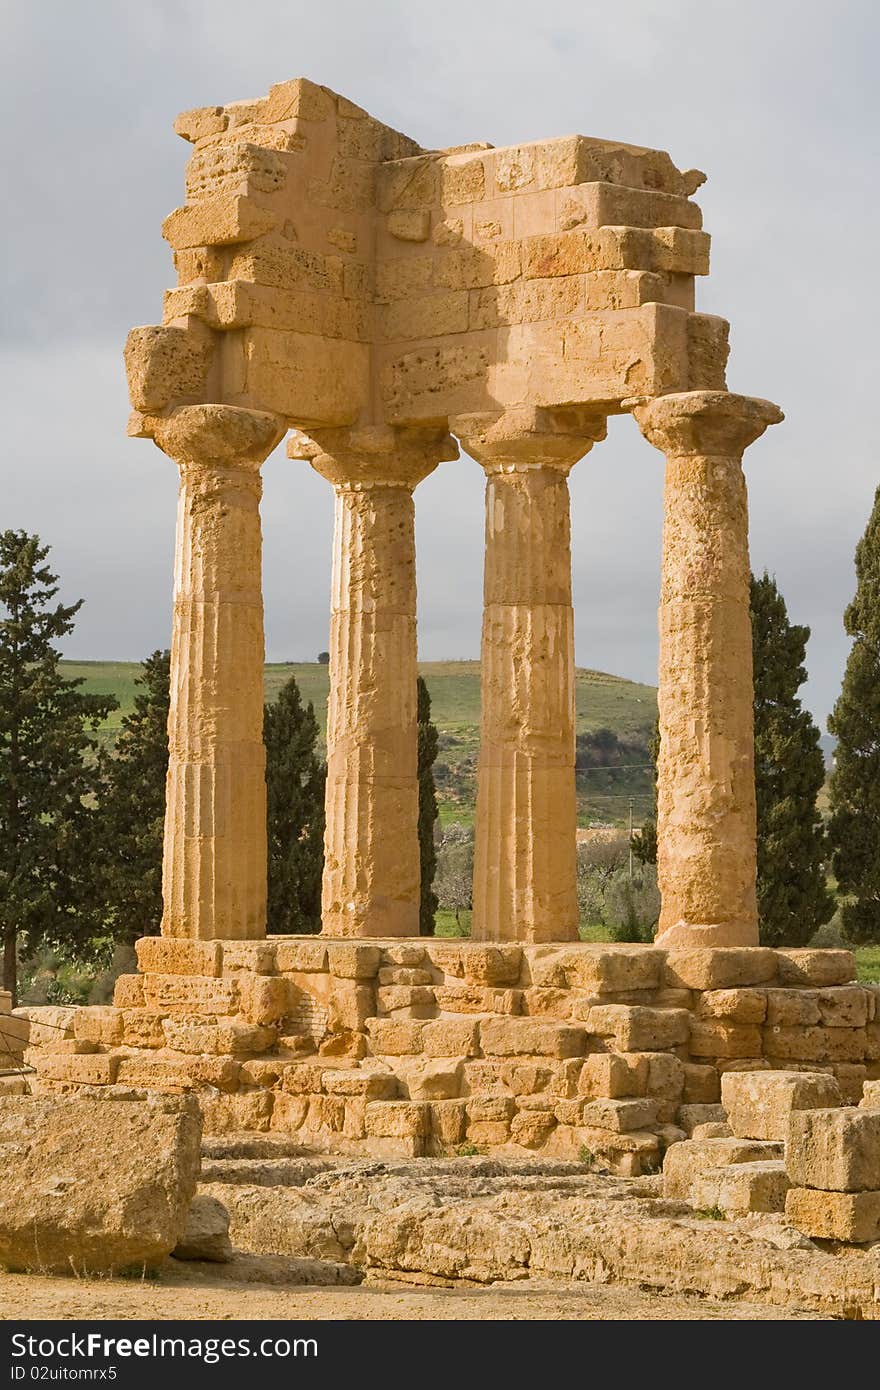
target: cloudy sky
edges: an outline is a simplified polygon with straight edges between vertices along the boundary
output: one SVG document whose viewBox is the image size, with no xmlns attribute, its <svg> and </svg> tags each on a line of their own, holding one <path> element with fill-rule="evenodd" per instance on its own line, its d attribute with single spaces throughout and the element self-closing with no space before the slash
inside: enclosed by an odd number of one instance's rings
<svg viewBox="0 0 880 1390">
<path fill-rule="evenodd" d="M 187 147 L 170 129 L 178 110 L 261 95 L 275 82 L 302 74 L 338 90 L 430 148 L 483 139 L 499 145 L 575 132 L 665 148 L 681 168 L 699 167 L 710 176 L 698 195 L 713 242 L 713 276 L 698 284 L 698 307 L 732 319 L 731 389 L 775 399 L 788 416 L 746 455 L 751 497 L 753 566 L 774 571 L 795 619 L 811 624 L 809 704 L 822 721 L 835 700 L 848 647 L 840 617 L 853 589 L 852 554 L 880 478 L 880 448 L 869 422 L 877 375 L 878 102 L 876 77 L 880 8 L 870 0 L 422 0 L 0 0 L 0 104 L 6 283 L 0 339 L 5 405 L 1 525 L 36 530 L 49 542 L 68 597 L 86 598 L 68 656 L 136 660 L 168 641 L 176 469 L 150 442 L 124 439 L 127 404 L 121 350 L 129 325 L 156 321 L 173 272 L 159 223 L 181 200 Z M 655 680 L 662 459 L 620 418 L 572 475 L 577 662 L 643 680 Z M 277 454 L 265 465 L 265 583 L 268 658 L 310 660 L 326 643 L 331 523 L 331 489 L 306 466 Z M 482 543 L 482 474 L 464 459 L 441 467 L 417 492 L 421 655 L 425 660 L 477 656 L 479 645 Z"/>
</svg>

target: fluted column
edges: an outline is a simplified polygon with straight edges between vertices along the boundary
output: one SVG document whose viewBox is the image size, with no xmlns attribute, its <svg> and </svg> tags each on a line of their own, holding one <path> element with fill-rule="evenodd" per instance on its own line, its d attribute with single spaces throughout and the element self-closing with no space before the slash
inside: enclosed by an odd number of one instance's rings
<svg viewBox="0 0 880 1390">
<path fill-rule="evenodd" d="M 154 440 L 180 467 L 180 482 L 175 563 L 167 788 L 163 865 L 163 934 L 204 939 L 260 938 L 266 929 L 266 813 L 265 754 L 262 735 L 264 658 L 260 519 L 261 463 L 282 437 L 284 425 L 271 414 L 222 405 L 199 405 L 178 409 L 171 417 L 155 421 Z"/>
<path fill-rule="evenodd" d="M 574 639 L 573 630 L 568 471 L 605 433 L 604 419 L 576 411 L 510 410 L 499 417 L 460 417 L 451 423 L 465 450 L 481 464 L 487 474 L 483 627 L 481 649 L 481 732 L 478 775 L 472 936 L 480 940 L 556 941 L 577 939 Z"/>
<path fill-rule="evenodd" d="M 308 457 L 313 467 L 335 486 L 335 521 L 331 599 L 325 850 L 322 896 L 322 931 L 328 935 L 374 937 L 419 935 L 420 866 L 418 836 L 416 585 L 413 489 L 443 460 L 457 457 L 457 447 L 445 430 L 367 427 L 349 430 L 317 431 L 311 445 L 300 436 L 288 449 L 293 457 Z"/>
<path fill-rule="evenodd" d="M 744 449 L 783 416 L 778 407 L 767 401 L 721 392 L 695 391 L 662 397 L 636 407 L 633 414 L 646 438 L 666 455 L 658 691 L 660 738 L 657 791 L 658 875 L 662 901 L 657 940 L 667 946 L 736 946 L 758 944 L 752 664 L 747 495 L 741 460 Z"/>
</svg>

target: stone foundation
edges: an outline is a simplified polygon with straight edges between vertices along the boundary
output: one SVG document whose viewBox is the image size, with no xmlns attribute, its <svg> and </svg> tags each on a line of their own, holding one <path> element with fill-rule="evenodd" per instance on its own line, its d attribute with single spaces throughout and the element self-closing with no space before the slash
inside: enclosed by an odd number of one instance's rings
<svg viewBox="0 0 880 1390">
<path fill-rule="evenodd" d="M 858 1104 L 865 1081 L 880 1078 L 880 986 L 857 984 L 851 952 L 753 948 L 670 950 L 638 945 L 518 945 L 435 939 L 364 942 L 313 937 L 277 937 L 259 941 L 210 942 L 150 937 L 138 942 L 139 973 L 118 979 L 113 1006 L 17 1010 L 30 1026 L 25 1061 L 34 1069 L 30 1087 L 37 1094 L 65 1093 L 81 1086 L 122 1086 L 199 1094 L 207 1133 L 272 1132 L 316 1152 L 396 1158 L 476 1152 L 575 1158 L 589 1154 L 615 1171 L 635 1175 L 656 1169 L 665 1149 L 700 1123 L 719 1118 L 720 1079 L 725 1071 L 773 1069 L 833 1074 L 845 1103 Z"/>
</svg>

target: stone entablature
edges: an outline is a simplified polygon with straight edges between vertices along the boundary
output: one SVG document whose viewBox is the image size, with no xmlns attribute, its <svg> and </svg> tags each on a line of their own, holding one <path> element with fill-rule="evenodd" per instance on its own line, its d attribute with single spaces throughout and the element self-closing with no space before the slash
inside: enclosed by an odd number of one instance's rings
<svg viewBox="0 0 880 1390">
<path fill-rule="evenodd" d="M 309 1150 L 398 1156 L 454 1152 L 464 1144 L 488 1152 L 531 1152 L 575 1158 L 585 1149 L 621 1172 L 652 1169 L 666 1146 L 684 1138 L 701 1121 L 721 1120 L 720 1081 L 728 1071 L 828 1072 L 849 1104 L 859 1103 L 865 1081 L 880 1079 L 880 987 L 857 984 L 850 952 L 745 948 L 667 951 L 649 946 L 493 944 L 451 940 L 332 941 L 322 937 L 290 937 L 251 942 L 206 942 L 147 937 L 137 944 L 141 973 L 118 980 L 114 1007 L 19 1010 L 31 1030 L 25 1060 L 37 1070 L 30 1087 L 35 1093 L 111 1085 L 197 1092 L 209 1132 L 270 1131 L 289 1136 Z"/>
</svg>

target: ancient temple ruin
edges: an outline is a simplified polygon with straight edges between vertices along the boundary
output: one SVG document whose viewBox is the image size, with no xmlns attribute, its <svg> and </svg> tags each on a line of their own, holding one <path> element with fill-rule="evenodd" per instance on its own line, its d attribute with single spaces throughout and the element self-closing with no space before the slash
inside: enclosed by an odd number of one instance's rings
<svg viewBox="0 0 880 1390">
<path fill-rule="evenodd" d="M 419 482 L 461 448 L 486 470 L 486 545 L 473 937 L 478 940 L 576 941 L 573 632 L 567 473 L 605 434 L 607 415 L 628 412 L 667 460 L 660 620 L 658 834 L 664 944 L 757 944 L 747 514 L 741 454 L 782 413 L 771 403 L 726 392 L 727 322 L 694 310 L 694 276 L 707 274 L 709 240 L 692 197 L 705 176 L 676 168 L 667 153 L 578 136 L 500 149 L 482 143 L 430 152 L 325 88 L 301 79 L 274 86 L 266 99 L 184 112 L 174 127 L 195 148 L 186 170 L 186 202 L 164 221 L 180 284 L 166 293 L 162 326 L 133 329 L 125 352 L 134 411 L 129 433 L 152 438 L 180 467 L 162 934 L 204 939 L 257 939 L 265 934 L 266 870 L 259 501 L 261 464 L 289 429 L 288 456 L 309 461 L 335 489 L 323 933 L 381 938 L 417 935 L 419 891 L 416 761 L 416 611 L 413 492 Z"/>
<path fill-rule="evenodd" d="M 694 277 L 708 272 L 708 242 L 693 195 L 704 179 L 658 151 L 577 136 L 501 149 L 482 144 L 429 152 L 323 87 L 295 79 L 258 100 L 185 112 L 175 129 L 192 144 L 184 204 L 164 222 L 180 283 L 166 293 L 163 325 L 133 329 L 126 348 L 134 436 L 150 437 L 180 468 L 172 644 L 172 696 L 161 932 L 138 942 L 138 972 L 118 979 L 113 1007 L 21 1011 L 33 1091 L 44 1094 L 88 1085 L 196 1092 L 209 1133 L 269 1131 L 307 1149 L 397 1157 L 479 1150 L 596 1157 L 619 1171 L 640 1174 L 702 1121 L 721 1120 L 721 1078 L 731 1071 L 820 1072 L 819 1081 L 784 1093 L 855 1103 L 880 1072 L 878 989 L 857 983 L 850 951 L 771 950 L 758 945 L 747 509 L 741 455 L 782 412 L 725 389 L 728 323 L 694 309 Z M 626 412 L 667 460 L 660 618 L 658 828 L 662 920 L 653 946 L 579 943 L 575 883 L 574 669 L 568 471 L 604 438 L 607 416 Z M 260 465 L 288 433 L 288 456 L 316 469 L 335 490 L 326 837 L 321 936 L 267 937 Z M 473 940 L 418 938 L 414 490 L 460 448 L 486 471 L 485 578 Z M 775 1149 L 771 1186 L 777 1203 L 785 1181 Z M 751 1127 L 748 1160 L 768 1135 Z"/>
</svg>

